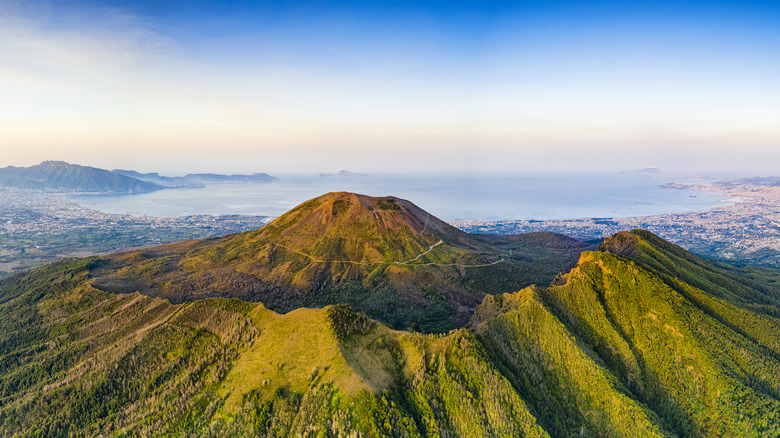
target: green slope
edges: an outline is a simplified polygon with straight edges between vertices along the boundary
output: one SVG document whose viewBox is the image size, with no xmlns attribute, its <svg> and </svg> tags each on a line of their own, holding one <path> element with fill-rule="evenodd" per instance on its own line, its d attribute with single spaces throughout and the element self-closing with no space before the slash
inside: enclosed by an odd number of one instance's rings
<svg viewBox="0 0 780 438">
<path fill-rule="evenodd" d="M 621 234 L 610 239 L 602 246 L 632 256 L 636 261 L 608 253 L 584 253 L 577 266 L 554 286 L 546 289 L 521 292 L 523 299 L 511 294 L 488 299 L 475 316 L 476 331 L 520 393 L 524 394 L 543 425 L 555 429 L 564 437 L 579 427 L 607 432 L 606 424 L 623 425 L 628 418 L 642 418 L 626 408 L 617 408 L 615 397 L 629 396 L 660 419 L 659 427 L 682 436 L 775 436 L 780 433 L 776 420 L 780 414 L 779 394 L 780 371 L 777 352 L 778 319 L 716 296 L 712 291 L 699 289 L 678 279 L 687 277 L 703 286 L 708 283 L 691 268 L 653 262 L 660 256 L 671 257 L 670 249 L 698 266 L 706 263 L 653 236 L 638 232 Z M 509 305 L 496 317 L 482 321 L 491 302 L 521 301 L 523 305 Z M 752 296 L 761 293 L 742 283 L 741 293 Z M 678 277 L 663 276 L 656 270 L 660 267 L 675 273 Z M 614 389 L 610 392 L 601 376 L 605 372 Z M 710 266 L 712 276 L 730 276 Z M 632 240 L 636 245 L 619 245 L 617 241 Z M 639 424 L 629 429 L 640 430 Z"/>
<path fill-rule="evenodd" d="M 397 331 L 341 305 L 316 309 L 299 308 L 280 315 L 259 303 L 215 297 L 179 303 L 137 293 L 114 294 L 94 287 L 94 273 L 107 271 L 107 262 L 97 258 L 63 261 L 0 281 L 0 434 L 7 436 L 274 436 L 452 437 L 579 436 L 607 437 L 650 436 L 709 437 L 732 436 L 780 436 L 780 328 L 775 305 L 774 271 L 730 268 L 702 260 L 639 229 L 607 239 L 599 252 L 584 252 L 575 267 L 546 288 L 532 286 L 513 293 L 487 295 L 476 310 L 468 328 L 430 335 Z"/>
<path fill-rule="evenodd" d="M 394 331 L 343 306 L 320 309 L 299 309 L 280 316 L 258 304 L 232 299 L 210 299 L 176 305 L 160 299 L 134 294 L 108 294 L 92 288 L 85 279 L 92 259 L 49 266 L 1 284 L 4 302 L 0 307 L 1 358 L 0 425 L 3 435 L 34 436 L 158 435 L 221 436 L 472 436 L 546 436 L 511 385 L 489 362 L 472 333 L 462 330 L 446 335 L 428 336 Z M 18 323 L 27 327 L 25 339 L 19 339 Z"/>
<path fill-rule="evenodd" d="M 498 313 L 476 325 L 476 332 L 520 394 L 529 402 L 541 420 L 541 424 L 555 436 L 597 435 L 606 436 L 623 436 L 630 430 L 642 436 L 663 436 L 663 428 L 654 413 L 627 394 L 624 387 L 583 348 L 566 328 L 540 301 L 537 289 L 528 289 L 514 294 L 487 298 L 484 306 L 494 308 Z"/>
</svg>

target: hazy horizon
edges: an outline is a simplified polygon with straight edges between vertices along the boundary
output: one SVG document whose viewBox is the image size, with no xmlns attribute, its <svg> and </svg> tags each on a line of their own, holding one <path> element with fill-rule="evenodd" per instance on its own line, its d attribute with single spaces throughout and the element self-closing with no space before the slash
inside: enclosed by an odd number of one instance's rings
<svg viewBox="0 0 780 438">
<path fill-rule="evenodd" d="M 0 165 L 30 166 L 49 159 L 110 169 L 122 168 L 173 175 L 194 172 L 249 173 L 376 172 L 535 172 L 539 173 L 612 172 L 655 166 L 667 172 L 771 176 L 780 157 L 780 86 L 776 85 L 780 72 L 780 4 L 765 2 L 471 2 L 212 2 L 79 1 L 69 2 L 0 0 L 0 143 L 3 154 Z"/>
<path fill-rule="evenodd" d="M 230 175 L 231 174 L 244 174 L 265 173 L 271 176 L 283 179 L 287 178 L 316 177 L 337 181 L 358 180 L 367 177 L 400 177 L 404 176 L 417 177 L 428 175 L 436 177 L 456 177 L 460 176 L 477 178 L 486 177 L 494 178 L 509 177 L 536 177 L 561 176 L 584 177 L 618 176 L 622 174 L 632 174 L 637 172 L 641 175 L 662 180 L 680 180 L 703 178 L 740 178 L 780 176 L 780 171 L 774 170 L 759 172 L 748 170 L 710 170 L 698 171 L 691 169 L 683 169 L 670 171 L 653 166 L 637 168 L 591 169 L 586 168 L 573 170 L 549 169 L 540 168 L 529 170 L 496 170 L 474 169 L 457 170 L 449 169 L 436 169 L 422 172 L 417 170 L 384 168 L 369 172 L 359 168 L 322 168 L 312 165 L 310 169 L 298 170 L 276 170 L 243 165 L 239 170 L 206 165 L 195 170 L 178 167 L 162 171 L 153 163 L 144 163 L 141 168 L 122 167 L 120 163 L 107 163 L 106 167 L 63 160 L 44 160 L 29 165 L 34 166 L 47 161 L 60 161 L 68 164 L 84 166 L 107 170 L 135 171 L 141 173 L 156 173 L 163 177 L 182 177 L 188 174 L 205 173 Z M 4 164 L 0 158 L 0 168 L 8 166 L 29 167 L 26 165 Z M 654 169 L 660 173 L 642 173 L 648 169 Z M 343 170 L 357 175 L 338 175 Z"/>
</svg>

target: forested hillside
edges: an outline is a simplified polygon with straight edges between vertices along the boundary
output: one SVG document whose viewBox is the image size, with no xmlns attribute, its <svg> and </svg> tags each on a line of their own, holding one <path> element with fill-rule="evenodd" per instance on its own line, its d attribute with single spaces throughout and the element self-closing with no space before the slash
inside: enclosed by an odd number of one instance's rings
<svg viewBox="0 0 780 438">
<path fill-rule="evenodd" d="M 214 298 L 179 303 L 135 293 L 110 293 L 92 287 L 92 273 L 102 263 L 97 258 L 63 261 L 0 282 L 0 428 L 5 436 L 396 436 L 401 437 L 546 436 L 679 436 L 683 437 L 776 436 L 780 434 L 780 324 L 775 271 L 730 268 L 702 260 L 644 231 L 614 235 L 596 252 L 583 252 L 577 265 L 548 288 L 533 286 L 517 292 L 486 296 L 467 327 L 440 334 L 421 334 L 394 330 L 340 304 L 318 309 L 298 308 L 282 315 L 257 304 L 236 299 Z"/>
</svg>

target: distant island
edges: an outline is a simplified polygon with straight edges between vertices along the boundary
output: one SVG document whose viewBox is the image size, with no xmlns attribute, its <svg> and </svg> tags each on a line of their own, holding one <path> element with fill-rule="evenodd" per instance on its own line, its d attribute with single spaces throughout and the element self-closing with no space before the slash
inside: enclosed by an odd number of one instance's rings
<svg viewBox="0 0 780 438">
<path fill-rule="evenodd" d="M 351 172 L 343 169 L 335 173 L 318 173 L 314 176 L 318 178 L 339 177 L 366 177 L 370 175 L 366 174 Z"/>
<path fill-rule="evenodd" d="M 264 173 L 257 173 L 249 175 L 225 175 L 208 173 L 191 174 L 181 177 L 172 177 L 162 176 L 157 173 L 148 173 L 144 174 L 130 170 L 109 170 L 57 161 L 45 161 L 39 164 L 27 167 L 8 166 L 0 169 L 0 187 L 5 187 L 46 191 L 92 193 L 137 194 L 153 192 L 158 190 L 176 188 L 202 188 L 205 184 L 224 183 L 266 183 L 278 181 L 279 179 Z"/>
<path fill-rule="evenodd" d="M 652 176 L 659 176 L 663 174 L 661 170 L 655 167 L 647 167 L 641 169 L 620 171 L 620 174 L 627 175 Z"/>
</svg>

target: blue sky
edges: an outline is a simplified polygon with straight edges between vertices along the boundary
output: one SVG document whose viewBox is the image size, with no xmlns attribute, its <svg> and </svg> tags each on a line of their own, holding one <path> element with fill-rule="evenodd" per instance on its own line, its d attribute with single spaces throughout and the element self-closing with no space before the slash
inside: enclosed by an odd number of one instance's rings
<svg viewBox="0 0 780 438">
<path fill-rule="evenodd" d="M 321 172 L 346 168 L 356 171 L 474 172 L 607 171 L 653 166 L 676 171 L 769 174 L 780 157 L 780 8 L 779 2 L 370 2 L 245 2 L 114 1 L 48 2 L 0 0 L 0 143 L 3 165 L 28 165 L 50 158 L 91 165 L 177 173 L 193 171 Z"/>
</svg>

